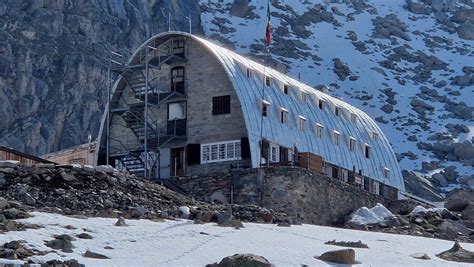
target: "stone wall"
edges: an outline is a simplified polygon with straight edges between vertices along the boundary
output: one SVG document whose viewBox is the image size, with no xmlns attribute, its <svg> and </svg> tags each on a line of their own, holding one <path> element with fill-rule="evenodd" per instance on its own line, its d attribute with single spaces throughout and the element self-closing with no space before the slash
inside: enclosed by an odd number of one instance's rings
<svg viewBox="0 0 474 267">
<path fill-rule="evenodd" d="M 235 171 L 217 174 L 211 174 L 206 177 L 198 176 L 174 178 L 175 182 L 189 194 L 199 200 L 231 202 L 238 204 L 250 204 L 261 205 L 279 212 L 284 212 L 293 218 L 296 222 L 300 222 L 325 225 L 332 225 L 342 223 L 345 216 L 349 215 L 354 210 L 363 206 L 372 206 L 378 203 L 388 204 L 384 198 L 338 180 L 327 177 L 322 174 L 299 168 L 283 167 L 264 168 L 262 176 L 257 169 Z"/>
</svg>

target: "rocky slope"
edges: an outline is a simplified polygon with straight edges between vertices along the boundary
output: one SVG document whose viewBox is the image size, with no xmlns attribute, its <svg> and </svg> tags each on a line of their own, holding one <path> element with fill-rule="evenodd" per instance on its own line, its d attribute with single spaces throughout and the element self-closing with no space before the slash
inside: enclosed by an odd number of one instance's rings
<svg viewBox="0 0 474 267">
<path fill-rule="evenodd" d="M 382 1 L 334 0 L 320 1 L 288 0 L 284 1 L 271 1 L 271 19 L 273 39 L 270 49 L 272 65 L 311 85 L 328 85 L 330 94 L 338 96 L 360 108 L 375 118 L 392 143 L 403 169 L 415 171 L 414 175 L 408 171 L 406 179 L 420 179 L 420 173 L 428 177 L 435 186 L 445 188 L 450 184 L 459 182 L 465 186 L 474 186 L 474 148 L 472 138 L 474 134 L 474 106 L 472 101 L 474 94 L 474 2 L 470 0 L 404 0 Z M 206 34 L 239 51 L 259 58 L 263 58 L 266 8 L 266 1 L 231 0 L 217 1 L 200 0 L 203 26 Z"/>
<path fill-rule="evenodd" d="M 404 0 L 382 1 L 338 0 L 272 0 L 272 27 L 271 64 L 311 85 L 329 84 L 329 93 L 340 97 L 365 111 L 376 119 L 393 144 L 403 169 L 412 170 L 405 179 L 417 178 L 420 173 L 430 178 L 433 185 L 447 189 L 458 182 L 466 186 L 474 186 L 474 148 L 471 140 L 474 135 L 474 106 L 471 100 L 474 96 L 474 5 L 472 0 Z M 89 133 L 96 136 L 105 102 L 108 52 L 113 49 L 127 55 L 150 35 L 167 29 L 167 13 L 172 12 L 172 29 L 188 31 L 186 16 L 191 15 L 194 33 L 202 33 L 240 52 L 258 59 L 263 57 L 263 38 L 265 29 L 266 1 L 232 0 L 213 1 L 209 0 L 173 1 L 144 0 L 68 1 L 17 1 L 9 0 L 0 2 L 0 117 L 0 144 L 36 154 L 42 154 L 85 142 Z"/>
<path fill-rule="evenodd" d="M 0 145 L 6 145 L 17 149 L 39 155 L 86 142 L 89 132 L 94 137 L 98 134 L 100 120 L 106 103 L 108 58 L 111 50 L 127 55 L 154 33 L 167 30 L 168 12 L 174 14 L 171 23 L 173 29 L 188 30 L 188 22 L 184 17 L 190 15 L 193 19 L 193 32 L 200 32 L 199 9 L 195 1 L 177 1 L 142 0 L 70 1 L 60 0 L 54 1 L 40 0 L 36 1 L 8 0 L 0 2 L 0 118 Z"/>
</svg>

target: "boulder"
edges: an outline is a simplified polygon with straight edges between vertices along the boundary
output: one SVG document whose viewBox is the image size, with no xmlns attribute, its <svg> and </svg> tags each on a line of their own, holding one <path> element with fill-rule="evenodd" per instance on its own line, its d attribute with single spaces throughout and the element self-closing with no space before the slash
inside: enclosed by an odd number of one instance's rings
<svg viewBox="0 0 474 267">
<path fill-rule="evenodd" d="M 55 239 L 45 242 L 45 245 L 54 249 L 56 249 L 60 250 L 64 252 L 68 252 L 68 253 L 72 252 L 73 245 L 71 241 L 75 240 L 71 236 L 64 234 L 62 235 L 55 236 Z"/>
<path fill-rule="evenodd" d="M 468 236 L 471 234 L 472 230 L 460 222 L 458 221 L 448 220 L 444 220 L 438 227 L 441 232 L 442 232 L 449 237 L 455 237 L 459 234 L 466 235 L 464 236 Z"/>
<path fill-rule="evenodd" d="M 444 205 L 445 208 L 451 211 L 460 212 L 464 210 L 471 202 L 469 200 L 465 199 L 449 199 Z"/>
<path fill-rule="evenodd" d="M 127 226 L 123 217 L 119 217 L 117 223 L 116 221 L 115 226 L 119 226 L 119 227 L 123 226 Z"/>
<path fill-rule="evenodd" d="M 423 253 L 414 253 L 416 254 L 411 254 L 410 256 L 417 259 L 425 260 L 429 260 L 431 259 L 427 254 Z"/>
<path fill-rule="evenodd" d="M 448 183 L 443 175 L 444 174 L 438 173 L 436 173 L 432 175 L 432 178 L 438 182 L 441 187 L 445 187 L 448 186 Z"/>
<path fill-rule="evenodd" d="M 474 252 L 463 249 L 457 241 L 456 241 L 453 247 L 450 249 L 446 251 L 440 253 L 436 255 L 438 257 L 448 261 L 463 262 L 470 263 L 474 263 Z"/>
<path fill-rule="evenodd" d="M 338 250 L 326 252 L 321 255 L 321 256 L 317 257 L 317 259 L 328 262 L 342 264 L 355 264 L 355 251 L 352 249 L 345 249 L 341 250 Z"/>
<path fill-rule="evenodd" d="M 106 165 L 100 165 L 95 167 L 95 170 L 100 172 L 104 172 L 108 174 L 113 174 L 115 170 L 112 166 Z"/>
<path fill-rule="evenodd" d="M 219 267 L 269 267 L 273 266 L 266 258 L 252 254 L 234 254 L 236 255 L 226 257 L 224 258 L 218 263 L 206 265 L 206 267 L 216 266 Z"/>
<path fill-rule="evenodd" d="M 463 220 L 467 220 L 474 221 L 474 204 L 472 201 L 462 212 L 462 218 Z"/>
<path fill-rule="evenodd" d="M 250 0 L 234 0 L 230 10 L 230 13 L 231 15 L 243 18 L 244 17 L 248 14 L 249 8 L 249 4 Z"/>
<path fill-rule="evenodd" d="M 19 161 L 9 160 L 3 160 L 5 161 L 0 161 L 0 168 L 16 168 L 20 163 Z"/>
<path fill-rule="evenodd" d="M 0 211 L 2 211 L 6 208 L 7 208 L 9 204 L 7 200 L 1 197 L 0 198 Z"/>
<path fill-rule="evenodd" d="M 190 212 L 190 208 L 186 206 L 183 206 L 179 207 L 179 215 L 180 217 L 185 219 L 189 219 L 191 214 Z"/>
<path fill-rule="evenodd" d="M 432 11 L 430 7 L 424 5 L 424 4 L 408 1 L 407 2 L 407 10 L 415 14 L 423 14 L 427 15 L 431 14 Z"/>
<path fill-rule="evenodd" d="M 97 253 L 87 250 L 83 255 L 83 257 L 97 259 L 110 259 L 110 258 L 102 254 Z"/>
</svg>

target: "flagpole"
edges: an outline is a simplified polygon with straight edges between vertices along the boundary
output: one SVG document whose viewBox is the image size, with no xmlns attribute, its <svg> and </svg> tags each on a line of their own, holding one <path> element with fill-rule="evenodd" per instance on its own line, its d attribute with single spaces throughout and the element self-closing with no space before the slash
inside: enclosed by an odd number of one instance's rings
<svg viewBox="0 0 474 267">
<path fill-rule="evenodd" d="M 270 0 L 267 1 L 267 6 L 266 27 L 265 40 L 266 48 L 264 54 L 263 74 L 262 85 L 262 92 L 261 111 L 260 109 L 261 115 L 260 140 L 260 153 L 259 168 L 261 168 L 262 164 L 263 142 L 264 115 L 263 112 L 265 97 L 266 77 L 266 67 L 269 63 L 269 48 L 271 39 L 270 24 Z M 269 160 L 270 153 L 269 149 L 268 152 L 266 160 L 266 164 L 269 165 L 270 159 Z"/>
</svg>

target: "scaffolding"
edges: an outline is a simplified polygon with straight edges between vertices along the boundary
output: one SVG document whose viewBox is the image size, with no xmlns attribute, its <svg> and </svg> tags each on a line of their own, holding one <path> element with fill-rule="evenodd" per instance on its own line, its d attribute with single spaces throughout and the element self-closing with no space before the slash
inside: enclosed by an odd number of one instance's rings
<svg viewBox="0 0 474 267">
<path fill-rule="evenodd" d="M 152 179 L 160 179 L 160 149 L 176 141 L 186 141 L 186 119 L 167 120 L 165 124 L 158 121 L 161 106 L 177 99 L 186 99 L 186 93 L 184 83 L 184 75 L 171 76 L 170 86 L 162 86 L 150 72 L 154 70 L 159 71 L 165 64 L 170 65 L 185 63 L 186 58 L 185 40 L 182 36 L 161 41 L 156 39 L 147 44 L 135 53 L 128 63 L 124 63 L 124 57 L 118 53 L 111 51 L 108 76 L 109 81 L 108 88 L 106 161 L 107 163 L 126 170 L 135 175 Z M 114 92 L 111 89 L 111 82 L 113 74 L 119 75 Z M 110 132 L 112 127 L 121 127 L 125 130 L 119 134 Z"/>
</svg>

